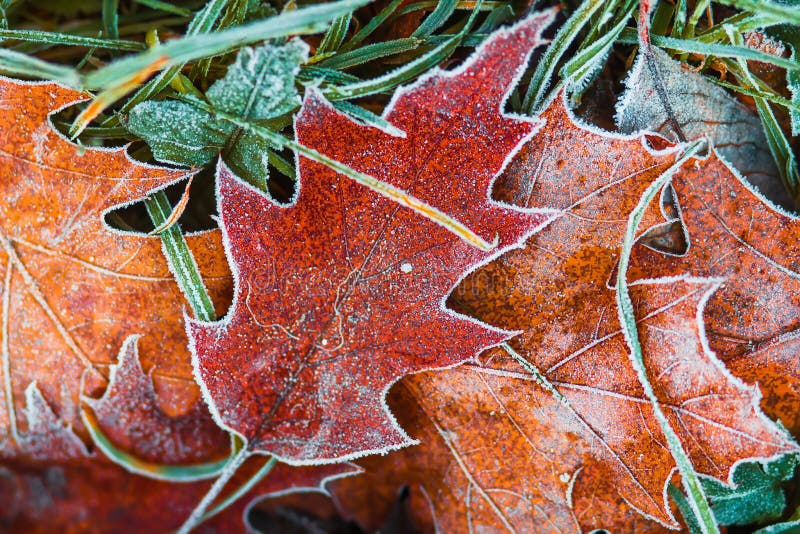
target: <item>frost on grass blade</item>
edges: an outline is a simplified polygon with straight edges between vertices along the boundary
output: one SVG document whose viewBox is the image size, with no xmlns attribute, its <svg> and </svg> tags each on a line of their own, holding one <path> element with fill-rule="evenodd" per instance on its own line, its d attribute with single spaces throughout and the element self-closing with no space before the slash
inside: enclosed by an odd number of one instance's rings
<svg viewBox="0 0 800 534">
<path fill-rule="evenodd" d="M 653 48 L 655 64 L 667 94 L 674 118 L 689 141 L 707 136 L 719 154 L 736 168 L 767 197 L 781 205 L 792 205 L 783 185 L 758 116 L 719 87 L 704 79 L 702 75 L 682 66 L 662 50 Z M 642 130 L 658 132 L 677 142 L 678 136 L 672 127 L 663 104 L 657 93 L 651 71 L 647 66 L 644 54 L 640 55 L 626 82 L 626 91 L 618 105 L 616 120 L 621 131 L 629 133 Z"/>
<path fill-rule="evenodd" d="M 234 306 L 221 323 L 189 322 L 195 371 L 218 422 L 246 437 L 250 450 L 268 452 L 294 464 L 327 462 L 391 449 L 412 443 L 385 408 L 384 395 L 389 386 L 406 373 L 454 365 L 474 357 L 483 347 L 501 342 L 509 335 L 444 309 L 443 300 L 464 273 L 491 257 L 435 223 L 318 163 L 299 157 L 299 193 L 292 206 L 279 206 L 232 175 L 224 165 L 219 168 L 217 184 L 220 220 L 236 282 Z M 552 14 L 533 15 L 512 28 L 495 33 L 459 70 L 448 72 L 437 71 L 397 93 L 382 118 L 407 134 L 402 138 L 348 119 L 319 96 L 308 97 L 295 123 L 298 142 L 344 164 L 402 190 L 468 226 L 489 242 L 497 235 L 501 247 L 513 246 L 551 213 L 517 209 L 489 200 L 493 178 L 537 125 L 530 120 L 502 114 L 503 104 Z"/>
</svg>

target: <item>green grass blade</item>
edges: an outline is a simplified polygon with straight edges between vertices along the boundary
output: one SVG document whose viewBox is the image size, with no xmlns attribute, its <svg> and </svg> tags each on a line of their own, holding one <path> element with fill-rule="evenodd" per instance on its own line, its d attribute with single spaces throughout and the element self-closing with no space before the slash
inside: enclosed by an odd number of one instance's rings
<svg viewBox="0 0 800 534">
<path fill-rule="evenodd" d="M 682 39 L 664 36 L 651 35 L 651 41 L 654 46 L 684 53 L 694 53 L 709 56 L 732 58 L 756 61 L 767 63 L 789 70 L 800 70 L 800 64 L 790 59 L 777 56 L 754 49 L 748 47 L 728 44 L 707 43 L 696 40 Z M 623 44 L 635 44 L 639 42 L 636 31 L 627 27 L 620 35 L 619 42 Z"/>
<path fill-rule="evenodd" d="M 140 51 L 146 48 L 144 44 L 140 42 L 115 39 L 96 38 L 56 32 L 51 32 L 35 30 L 6 30 L 0 29 L 0 39 L 10 39 L 57 45 L 80 46 L 126 51 Z"/>
<path fill-rule="evenodd" d="M 205 521 L 219 513 L 235 502 L 249 491 L 259 482 L 264 479 L 278 462 L 275 457 L 269 456 L 267 460 L 261 468 L 255 473 L 242 485 L 229 495 L 224 498 L 221 502 L 212 509 L 205 513 L 200 520 L 201 523 Z"/>
<path fill-rule="evenodd" d="M 603 4 L 605 0 L 587 0 L 578 7 L 560 29 L 540 60 L 531 78 L 523 103 L 523 108 L 529 115 L 539 111 L 547 96 L 551 78 L 559 61 L 573 43 L 582 29 L 591 19 L 593 15 Z"/>
<path fill-rule="evenodd" d="M 164 253 L 168 261 L 170 269 L 197 319 L 208 322 L 216 320 L 216 316 L 213 304 L 198 269 L 197 265 L 178 224 L 170 227 L 160 234 Z M 145 201 L 147 211 L 155 227 L 162 226 L 173 211 L 163 190 L 155 193 Z"/>
<path fill-rule="evenodd" d="M 79 74 L 74 69 L 50 63 L 37 58 L 20 53 L 5 49 L 0 49 L 0 72 L 4 72 L 12 75 L 29 77 L 37 79 L 52 80 L 59 82 L 69 87 L 80 89 L 82 85 Z"/>
<path fill-rule="evenodd" d="M 703 534 L 717 534 L 719 530 L 698 475 L 694 469 L 686 451 L 666 416 L 647 376 L 642 349 L 639 338 L 635 314 L 627 283 L 627 274 L 632 248 L 636 239 L 636 233 L 647 207 L 669 181 L 676 170 L 696 152 L 703 142 L 699 141 L 689 145 L 683 156 L 647 188 L 629 217 L 618 266 L 616 299 L 620 323 L 630 351 L 630 359 L 660 427 L 665 437 L 667 445 L 676 463 L 689 498 L 689 502 Z"/>
<path fill-rule="evenodd" d="M 780 19 L 785 23 L 790 23 L 796 25 L 800 25 L 800 10 L 796 5 L 794 6 L 787 4 L 781 4 L 767 0 L 714 0 L 718 3 L 764 15 L 769 15 Z"/>
<path fill-rule="evenodd" d="M 404 38 L 383 42 L 370 44 L 348 52 L 341 53 L 316 63 L 317 66 L 332 69 L 345 69 L 366 63 L 380 58 L 397 54 L 416 49 L 422 41 L 414 38 Z"/>
<path fill-rule="evenodd" d="M 182 483 L 217 477 L 221 473 L 227 462 L 227 458 L 214 462 L 190 465 L 167 465 L 150 462 L 139 459 L 114 445 L 102 430 L 93 413 L 86 407 L 81 407 L 81 416 L 85 426 L 93 442 L 101 452 L 113 462 L 132 473 L 159 480 Z"/>
<path fill-rule="evenodd" d="M 303 33 L 314 33 L 324 28 L 330 20 L 364 5 L 369 0 L 340 0 L 336 2 L 314 5 L 307 8 L 290 11 L 268 19 L 210 34 L 185 36 L 154 47 L 143 53 L 116 61 L 88 75 L 84 81 L 87 88 L 104 88 L 122 85 L 133 80 L 143 71 L 156 65 L 160 68 L 174 67 L 196 60 L 229 52 L 243 46 L 268 39 Z"/>
<path fill-rule="evenodd" d="M 351 50 L 358 46 L 361 42 L 374 32 L 388 17 L 392 15 L 404 0 L 393 0 L 388 4 L 364 26 L 346 43 L 340 49 L 343 53 Z"/>
<path fill-rule="evenodd" d="M 337 51 L 342 44 L 348 31 L 351 19 L 351 12 L 337 18 L 332 22 L 315 53 L 316 56 L 320 56 Z"/>
<path fill-rule="evenodd" d="M 458 34 L 448 38 L 445 42 L 429 52 L 395 70 L 377 78 L 346 85 L 329 87 L 322 90 L 323 94 L 331 100 L 337 100 L 348 99 L 388 91 L 428 70 L 437 65 L 451 55 L 461 42 L 462 36 Z"/>
<path fill-rule="evenodd" d="M 416 29 L 410 36 L 416 38 L 424 38 L 429 36 L 443 25 L 448 18 L 454 13 L 457 0 L 439 0 L 436 7 Z"/>
</svg>

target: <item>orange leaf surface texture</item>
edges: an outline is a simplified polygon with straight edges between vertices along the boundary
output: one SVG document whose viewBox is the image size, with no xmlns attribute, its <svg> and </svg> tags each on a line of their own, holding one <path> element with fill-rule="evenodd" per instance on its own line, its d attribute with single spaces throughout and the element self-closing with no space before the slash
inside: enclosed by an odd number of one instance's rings
<svg viewBox="0 0 800 534">
<path fill-rule="evenodd" d="M 761 411 L 796 426 L 790 393 L 797 383 L 795 333 L 756 347 L 758 340 L 790 331 L 798 318 L 791 292 L 795 240 L 782 241 L 794 231 L 790 217 L 764 201 L 714 155 L 673 166 L 680 148 L 648 134 L 621 136 L 580 124 L 560 94 L 539 117 L 545 124 L 521 150 L 497 182 L 494 193 L 500 199 L 527 208 L 554 208 L 561 211 L 517 249 L 511 250 L 465 278 L 450 298 L 451 306 L 497 327 L 521 332 L 505 346 L 489 349 L 474 362 L 444 371 L 407 376 L 391 393 L 392 406 L 408 420 L 408 429 L 422 444 L 395 455 L 361 462 L 369 478 L 385 492 L 408 483 L 418 524 L 444 532 L 491 531 L 579 532 L 602 528 L 622 532 L 654 532 L 681 528 L 666 497 L 666 484 L 676 477 L 675 463 L 630 359 L 630 351 L 622 332 L 615 299 L 617 268 L 628 219 L 645 189 L 664 172 L 672 172 L 682 225 L 687 229 L 688 251 L 683 256 L 647 248 L 641 240 L 628 276 L 646 374 L 661 406 L 697 472 L 728 481 L 735 463 L 750 458 L 769 458 L 799 449 L 793 439 Z M 388 498 L 354 478 L 331 485 L 341 511 L 374 528 Z M 639 236 L 667 223 L 658 202 L 646 210 Z M 763 233 L 755 212 L 767 220 L 778 218 L 779 240 Z M 755 309 L 758 300 L 775 302 L 778 311 Z M 795 370 L 788 376 L 770 377 L 788 368 Z M 755 384 L 764 383 L 763 398 Z M 738 304 L 749 311 L 735 314 Z"/>
<path fill-rule="evenodd" d="M 159 238 L 121 232 L 105 225 L 104 213 L 147 196 L 149 192 L 188 177 L 187 172 L 144 165 L 129 159 L 124 148 L 112 149 L 82 148 L 66 140 L 51 125 L 49 115 L 88 96 L 56 84 L 23 82 L 2 78 L 0 82 L 0 241 L 0 265 L 3 273 L 0 342 L 2 397 L 0 404 L 0 453 L 2 468 L 0 530 L 106 532 L 128 525 L 154 525 L 169 512 L 175 529 L 205 492 L 210 482 L 176 485 L 135 476 L 110 462 L 92 443 L 81 418 L 81 409 L 88 410 L 112 445 L 144 461 L 160 465 L 184 465 L 220 460 L 230 453 L 230 437 L 213 422 L 193 378 L 183 318 L 184 299 L 165 260 Z M 218 230 L 187 237 L 212 296 L 222 310 L 230 298 L 231 282 Z M 313 477 L 319 474 L 298 472 L 295 483 L 284 473 L 270 483 L 271 492 Z M 239 526 L 227 531 L 243 530 L 242 516 L 233 509 L 216 520 Z M 328 474 L 342 470 L 340 466 L 329 466 Z"/>
<path fill-rule="evenodd" d="M 234 305 L 220 323 L 188 322 L 197 375 L 218 422 L 244 436 L 251 451 L 265 451 L 293 464 L 329 462 L 397 448 L 413 443 L 388 412 L 384 399 L 387 389 L 404 374 L 447 367 L 472 359 L 486 347 L 505 341 L 510 335 L 444 308 L 446 296 L 466 272 L 498 253 L 478 250 L 448 229 L 325 166 L 301 157 L 299 161 L 299 192 L 292 206 L 279 205 L 220 167 L 217 184 L 220 221 L 235 279 Z M 491 185 L 517 147 L 538 128 L 533 120 L 503 114 L 502 106 L 553 13 L 537 14 L 491 36 L 457 71 L 436 71 L 396 93 L 383 117 L 405 133 L 400 137 L 355 122 L 337 112 L 319 93 L 310 90 L 294 125 L 298 142 L 413 196 L 462 223 L 490 243 L 497 237 L 500 249 L 512 246 L 546 219 L 548 210 L 523 210 L 489 199 Z"/>
</svg>

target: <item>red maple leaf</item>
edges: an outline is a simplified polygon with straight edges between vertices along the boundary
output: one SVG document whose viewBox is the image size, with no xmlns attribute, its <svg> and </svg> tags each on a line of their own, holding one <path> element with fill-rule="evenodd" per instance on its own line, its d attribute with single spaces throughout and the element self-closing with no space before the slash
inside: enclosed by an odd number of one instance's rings
<svg viewBox="0 0 800 534">
<path fill-rule="evenodd" d="M 215 417 L 222 425 L 246 437 L 251 451 L 266 451 L 295 464 L 337 460 L 396 448 L 413 443 L 386 409 L 385 391 L 401 376 L 428 369 L 448 367 L 471 359 L 485 347 L 502 342 L 509 335 L 443 308 L 443 301 L 465 273 L 490 257 L 442 227 L 319 164 L 300 157 L 299 172 L 302 182 L 294 205 L 279 206 L 220 167 L 217 185 L 220 219 L 236 282 L 234 306 L 220 323 L 188 322 L 195 370 Z M 383 117 L 406 134 L 398 137 L 354 122 L 338 113 L 314 91 L 309 91 L 295 125 L 298 142 L 402 190 L 459 221 L 490 243 L 497 236 L 501 247 L 509 247 L 542 223 L 548 212 L 514 208 L 489 199 L 492 181 L 513 152 L 536 128 L 534 121 L 502 114 L 504 100 L 553 13 L 533 15 L 512 28 L 493 34 L 461 68 L 452 72 L 437 71 L 397 93 Z"/>
</svg>

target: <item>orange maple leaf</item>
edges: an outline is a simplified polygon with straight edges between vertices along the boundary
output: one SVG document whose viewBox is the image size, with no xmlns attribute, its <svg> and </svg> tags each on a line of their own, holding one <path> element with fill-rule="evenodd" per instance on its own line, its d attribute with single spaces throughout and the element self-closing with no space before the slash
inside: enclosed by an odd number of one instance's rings
<svg viewBox="0 0 800 534">
<path fill-rule="evenodd" d="M 498 182 L 499 197 L 529 207 L 555 207 L 563 211 L 527 240 L 525 248 L 510 251 L 466 278 L 450 298 L 454 306 L 489 323 L 521 332 L 507 350 L 493 349 L 481 355 L 480 362 L 441 372 L 420 374 L 403 380 L 405 403 L 421 407 L 415 428 L 423 441 L 422 451 L 404 451 L 402 460 L 380 459 L 363 465 L 377 475 L 413 481 L 430 502 L 418 498 L 417 512 L 424 524 L 434 523 L 447 532 L 479 528 L 568 532 L 600 528 L 627 531 L 678 527 L 666 500 L 665 487 L 675 474 L 675 462 L 629 357 L 629 348 L 619 324 L 613 284 L 628 218 L 645 189 L 675 163 L 675 150 L 656 138 L 611 135 L 578 124 L 559 96 L 540 117 L 547 123 L 521 151 Z M 732 376 L 706 345 L 703 306 L 721 290 L 722 279 L 678 277 L 641 280 L 630 285 L 646 372 L 661 407 L 699 473 L 729 481 L 733 465 L 746 458 L 764 458 L 799 449 L 791 438 L 760 412 L 758 390 Z M 336 496 L 348 513 L 357 515 L 364 502 L 357 478 L 334 485 Z M 657 204 L 647 212 L 643 232 L 663 222 Z M 676 174 L 706 163 L 690 159 Z M 425 458 L 433 458 L 430 469 L 422 464 Z"/>
</svg>

